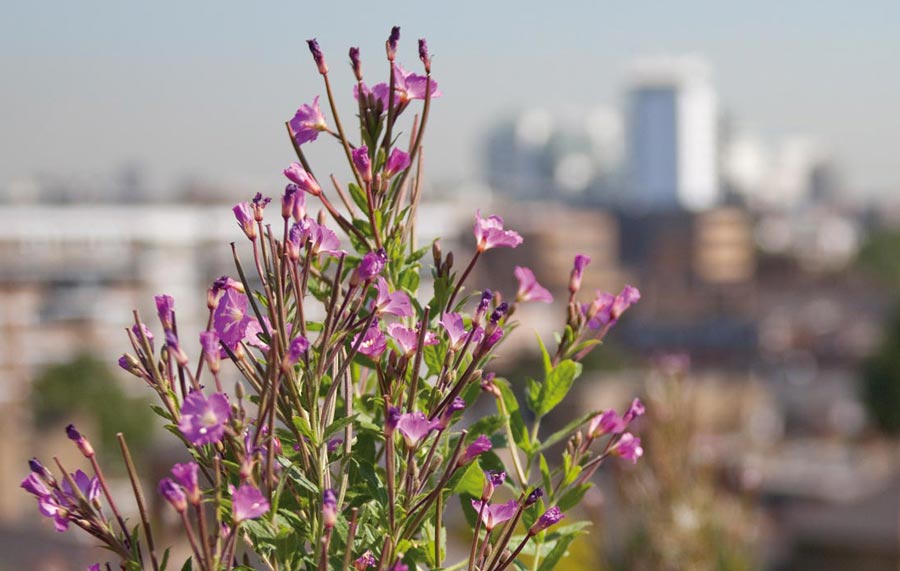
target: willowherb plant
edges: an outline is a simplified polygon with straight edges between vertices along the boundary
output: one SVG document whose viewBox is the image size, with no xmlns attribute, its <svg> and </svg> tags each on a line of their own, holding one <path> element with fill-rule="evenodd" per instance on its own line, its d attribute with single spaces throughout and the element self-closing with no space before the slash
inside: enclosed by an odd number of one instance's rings
<svg viewBox="0 0 900 571">
<path fill-rule="evenodd" d="M 628 285 L 619 295 L 600 293 L 588 304 L 576 300 L 588 256 L 577 256 L 571 274 L 565 326 L 552 356 L 541 342 L 542 380 L 528 380 L 525 402 L 532 414 L 530 427 L 508 383 L 485 370 L 514 321 L 518 303 L 553 300 L 528 268 L 515 268 L 520 287 L 509 301 L 489 290 L 468 295 L 464 286 L 478 260 L 494 248 L 516 248 L 523 239 L 497 216 L 475 216 L 475 253 L 461 274 L 454 273 L 452 254 L 444 255 L 438 242 L 417 249 L 414 241 L 416 209 L 421 196 L 422 144 L 432 100 L 440 96 L 425 39 L 418 44 L 424 75 L 407 72 L 395 61 L 400 28 L 394 28 L 386 44 L 389 80 L 370 87 L 364 82 L 358 47 L 350 50 L 360 137 L 355 144 L 340 122 L 323 53 L 315 39 L 307 42 L 324 83 L 334 128 L 329 127 L 316 99 L 300 108 L 286 126 L 299 161 L 283 171 L 288 180 L 277 215 L 262 194 L 233 208 L 253 255 L 250 273 L 232 244 L 237 278 L 221 277 L 208 289 L 208 326 L 199 335 L 199 358 L 190 360 L 187 335 L 178 331 L 173 298 L 163 295 L 155 298 L 162 332 L 158 339 L 136 313 L 128 336 L 134 351 L 121 357 L 119 366 L 145 382 L 160 398 L 155 410 L 184 445 L 192 460 L 174 466 L 157 490 L 179 516 L 192 554 L 180 569 L 205 571 L 237 569 L 457 569 L 503 571 L 526 557 L 534 570 L 551 570 L 586 524 L 557 525 L 589 489 L 591 476 L 608 456 L 635 460 L 642 455 L 640 441 L 625 429 L 644 409 L 637 399 L 622 416 L 611 410 L 593 412 L 542 438 L 540 421 L 561 402 L 582 370 L 580 363 L 640 294 Z M 92 535 L 120 559 L 120 569 L 167 569 L 170 552 L 155 545 L 142 488 L 123 437 L 119 437 L 141 520 L 132 528 L 116 504 L 88 439 L 70 425 L 68 433 L 90 465 L 90 473 L 69 471 L 55 458 L 56 475 L 35 459 L 23 484 L 61 532 L 73 525 Z M 353 176 L 345 191 L 335 176 L 329 177 L 343 208 L 334 206 L 304 156 L 303 148 L 324 133 L 339 142 Z M 451 497 L 458 496 L 472 531 L 466 557 L 447 566 L 445 515 Z M 425 105 L 411 123 L 408 147 L 398 147 L 401 116 L 419 99 Z M 497 413 L 457 425 L 480 396 L 494 401 Z M 433 292 L 419 292 L 422 259 L 431 251 Z M 559 466 L 551 469 L 544 452 L 569 438 Z M 226 392 L 223 363 L 230 362 L 239 381 Z M 306 213 L 310 197 L 325 207 L 315 219 Z M 345 234 L 344 242 L 325 224 L 328 217 Z"/>
</svg>

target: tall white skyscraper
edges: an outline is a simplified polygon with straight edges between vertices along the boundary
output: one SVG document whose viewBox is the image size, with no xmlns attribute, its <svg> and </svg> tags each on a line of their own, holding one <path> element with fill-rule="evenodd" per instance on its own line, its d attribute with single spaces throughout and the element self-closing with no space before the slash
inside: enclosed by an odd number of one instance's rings
<svg viewBox="0 0 900 571">
<path fill-rule="evenodd" d="M 717 98 L 709 79 L 709 68 L 701 59 L 686 56 L 653 58 L 635 62 L 628 91 L 628 171 L 629 189 L 625 199 L 629 204 L 655 210 L 681 207 L 693 210 L 702 210 L 715 204 L 719 195 L 717 128 Z"/>
</svg>

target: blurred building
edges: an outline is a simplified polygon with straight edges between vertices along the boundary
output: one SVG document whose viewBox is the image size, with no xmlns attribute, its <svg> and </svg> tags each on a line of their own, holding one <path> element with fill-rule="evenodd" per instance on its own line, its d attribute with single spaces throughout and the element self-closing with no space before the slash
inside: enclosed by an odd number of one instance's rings
<svg viewBox="0 0 900 571">
<path fill-rule="evenodd" d="M 718 123 L 716 94 L 710 82 L 708 66 L 701 60 L 693 57 L 662 57 L 637 61 L 634 66 L 627 96 L 627 147 L 628 203 L 642 208 L 659 209 L 686 208 L 696 210 L 707 208 L 715 204 L 719 196 L 718 155 L 717 137 Z"/>
</svg>

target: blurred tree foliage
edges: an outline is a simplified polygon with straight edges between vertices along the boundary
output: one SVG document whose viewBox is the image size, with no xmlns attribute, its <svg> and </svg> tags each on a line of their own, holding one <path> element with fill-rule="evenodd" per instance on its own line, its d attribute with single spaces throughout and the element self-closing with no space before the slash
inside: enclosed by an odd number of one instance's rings
<svg viewBox="0 0 900 571">
<path fill-rule="evenodd" d="M 128 397 L 121 387 L 121 381 L 105 363 L 91 354 L 82 353 L 70 361 L 49 366 L 35 380 L 31 394 L 31 407 L 38 430 L 54 429 L 78 418 L 90 419 L 93 425 L 80 427 L 103 456 L 105 463 L 115 462 L 120 455 L 116 434 L 121 431 L 127 438 L 130 449 L 135 456 L 140 457 L 152 438 L 155 418 L 144 399 Z"/>
<path fill-rule="evenodd" d="M 857 266 L 864 271 L 892 288 L 900 290 L 900 230 L 876 230 L 871 233 L 863 245 L 857 257 Z"/>
<path fill-rule="evenodd" d="M 878 350 L 863 363 L 863 374 L 862 397 L 870 416 L 881 429 L 891 434 L 900 434 L 900 311 L 894 311 L 893 315 L 886 325 L 882 342 Z"/>
<path fill-rule="evenodd" d="M 717 484 L 716 476 L 698 463 L 693 449 L 696 433 L 693 421 L 698 406 L 692 392 L 690 383 L 679 374 L 656 379 L 650 382 L 645 400 L 647 415 L 640 434 L 646 453 L 633 470 L 626 467 L 629 477 L 619 478 L 626 512 L 634 515 L 634 526 L 626 538 L 622 560 L 612 568 L 630 571 L 749 571 L 758 567 L 752 550 L 758 534 L 758 522 L 749 505 L 736 494 Z"/>
</svg>

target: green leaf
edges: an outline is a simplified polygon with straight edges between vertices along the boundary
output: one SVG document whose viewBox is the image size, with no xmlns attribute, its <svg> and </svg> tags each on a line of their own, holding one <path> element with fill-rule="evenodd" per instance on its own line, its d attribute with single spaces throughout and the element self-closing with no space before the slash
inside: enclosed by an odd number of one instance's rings
<svg viewBox="0 0 900 571">
<path fill-rule="evenodd" d="M 467 494 L 476 497 L 480 497 L 484 487 L 484 474 L 478 462 L 473 462 L 468 465 L 463 474 L 455 484 L 451 491 L 455 494 Z"/>
<path fill-rule="evenodd" d="M 568 533 L 561 534 L 553 547 L 541 562 L 538 571 L 550 571 L 556 567 L 562 557 L 566 555 L 569 545 L 580 535 L 585 532 L 579 530 Z"/>
<path fill-rule="evenodd" d="M 181 571 L 191 571 L 192 569 L 192 557 L 189 557 L 186 561 L 184 565 L 182 566 Z"/>
<path fill-rule="evenodd" d="M 581 373 L 582 369 L 582 365 L 571 360 L 565 360 L 554 367 L 542 385 L 541 393 L 539 398 L 537 415 L 541 417 L 546 415 L 562 401 L 569 391 L 574 381 Z"/>
<path fill-rule="evenodd" d="M 508 382 L 504 379 L 495 379 L 494 383 L 499 389 L 509 417 L 510 428 L 512 433 L 515 444 L 519 446 L 526 454 L 531 452 L 532 446 L 528 432 L 521 414 L 517 400 Z"/>
<path fill-rule="evenodd" d="M 349 417 L 343 417 L 336 420 L 330 425 L 326 429 L 323 435 L 323 440 L 327 441 L 330 437 L 343 429 L 357 418 L 358 414 L 355 414 Z"/>
<path fill-rule="evenodd" d="M 569 489 L 561 496 L 557 502 L 557 506 L 564 512 L 568 511 L 579 503 L 587 491 L 592 486 L 588 482 Z"/>
<path fill-rule="evenodd" d="M 540 336 L 535 332 L 537 339 L 541 352 L 545 378 L 549 375 L 552 370 L 552 363 L 551 358 Z"/>
<path fill-rule="evenodd" d="M 350 183 L 348 186 L 350 194 L 355 204 L 364 212 L 368 210 L 368 205 L 366 195 L 364 191 L 359 186 L 354 183 Z"/>
<path fill-rule="evenodd" d="M 529 409 L 533 412 L 537 412 L 539 406 L 541 390 L 542 390 L 542 385 L 530 377 L 526 377 L 526 403 Z"/>
</svg>

